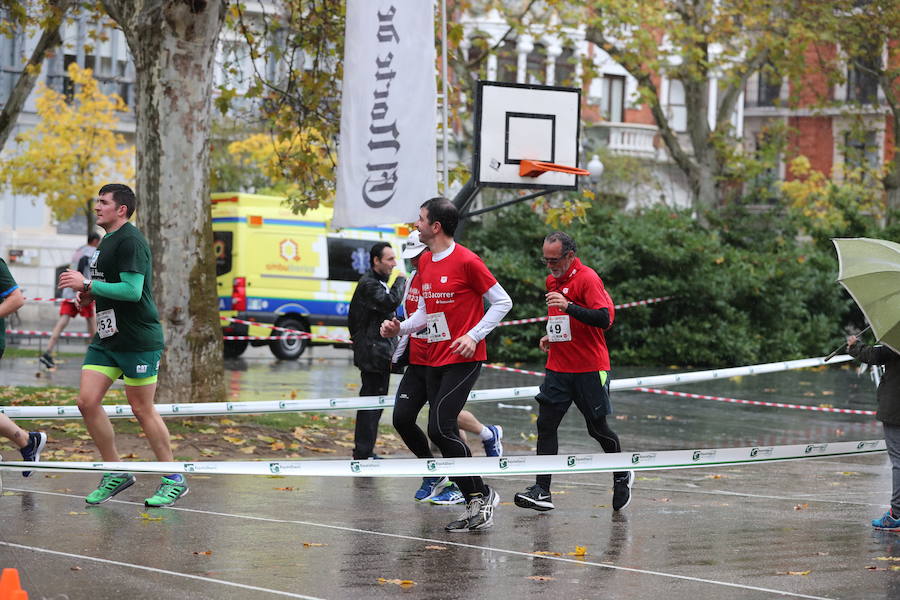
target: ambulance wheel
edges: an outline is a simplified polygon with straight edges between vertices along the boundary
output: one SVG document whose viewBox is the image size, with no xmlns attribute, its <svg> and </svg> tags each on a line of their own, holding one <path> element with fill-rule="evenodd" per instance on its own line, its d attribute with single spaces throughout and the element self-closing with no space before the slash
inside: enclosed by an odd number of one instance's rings
<svg viewBox="0 0 900 600">
<path fill-rule="evenodd" d="M 224 340 L 224 358 L 235 358 L 244 353 L 249 344 L 248 340 Z"/>
<path fill-rule="evenodd" d="M 270 349 L 274 356 L 282 360 L 296 360 L 303 354 L 309 342 L 309 338 L 303 338 L 292 337 L 269 341 Z M 277 323 L 279 327 L 307 332 L 311 331 L 306 323 L 296 319 L 289 318 Z M 275 331 L 275 335 L 282 335 L 284 332 Z"/>
</svg>

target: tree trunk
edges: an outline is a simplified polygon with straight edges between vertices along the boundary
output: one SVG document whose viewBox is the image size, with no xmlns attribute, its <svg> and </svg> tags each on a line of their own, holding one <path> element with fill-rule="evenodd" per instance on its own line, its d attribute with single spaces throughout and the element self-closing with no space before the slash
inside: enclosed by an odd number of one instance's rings
<svg viewBox="0 0 900 600">
<path fill-rule="evenodd" d="M 72 5 L 74 0 L 57 0 L 49 3 L 49 8 L 52 12 L 31 56 L 23 68 L 0 114 L 0 150 L 4 147 L 23 107 L 25 102 L 32 91 L 40 74 L 43 62 L 47 54 L 62 43 L 59 30 L 63 18 Z"/>
<path fill-rule="evenodd" d="M 137 80 L 137 225 L 148 238 L 153 254 L 154 294 L 165 333 L 166 343 L 157 396 L 159 402 L 204 402 L 225 400 L 221 330 L 218 318 L 215 263 L 212 253 L 212 236 L 208 178 L 210 114 L 214 59 L 218 36 L 225 17 L 226 0 L 104 0 L 104 5 L 123 30 L 135 61 Z"/>
</svg>

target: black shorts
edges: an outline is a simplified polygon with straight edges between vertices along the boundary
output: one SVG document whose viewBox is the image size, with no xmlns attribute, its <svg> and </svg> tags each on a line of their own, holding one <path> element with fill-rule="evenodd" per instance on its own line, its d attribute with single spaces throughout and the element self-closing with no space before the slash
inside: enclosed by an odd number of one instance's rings
<svg viewBox="0 0 900 600">
<path fill-rule="evenodd" d="M 545 378 L 536 397 L 538 403 L 567 404 L 577 400 L 576 405 L 590 407 L 593 416 L 605 416 L 612 413 L 609 391 L 609 373 L 601 372 L 566 373 L 553 371 L 548 369 L 545 373 Z"/>
</svg>

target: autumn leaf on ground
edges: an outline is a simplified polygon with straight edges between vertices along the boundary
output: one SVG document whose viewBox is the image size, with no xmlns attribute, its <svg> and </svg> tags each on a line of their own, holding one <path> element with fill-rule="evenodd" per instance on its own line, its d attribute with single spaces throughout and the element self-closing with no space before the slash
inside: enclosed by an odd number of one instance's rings
<svg viewBox="0 0 900 600">
<path fill-rule="evenodd" d="M 293 389 L 290 393 L 290 398 L 292 399 L 296 399 L 297 397 L 297 392 L 294 390 Z"/>
<path fill-rule="evenodd" d="M 873 565 L 869 565 L 865 567 L 866 570 L 875 571 L 886 571 L 887 569 L 882 567 L 878 567 Z"/>
<path fill-rule="evenodd" d="M 206 551 L 194 551 L 193 554 L 196 555 L 211 555 L 212 553 L 211 549 Z"/>
<path fill-rule="evenodd" d="M 556 579 L 548 576 L 544 576 L 534 575 L 532 576 L 527 576 L 526 578 L 531 580 L 538 581 L 552 581 Z"/>
<path fill-rule="evenodd" d="M 269 448 L 274 451 L 284 450 L 285 446 L 284 442 L 278 441 L 275 442 L 270 444 Z"/>
<path fill-rule="evenodd" d="M 273 437 L 260 434 L 256 436 L 256 439 L 266 443 L 269 444 L 275 443 L 277 440 Z"/>
<path fill-rule="evenodd" d="M 208 434 L 214 434 L 218 432 L 217 428 L 211 427 L 206 427 L 208 428 L 198 429 L 199 433 Z"/>
<path fill-rule="evenodd" d="M 541 556 L 561 556 L 561 553 L 557 552 L 547 551 L 536 551 L 531 554 L 533 554 Z"/>
<path fill-rule="evenodd" d="M 672 501 L 668 498 L 667 498 L 663 497 L 665 498 L 652 499 L 653 501 L 664 502 L 668 502 Z"/>
<path fill-rule="evenodd" d="M 255 451 L 256 447 L 257 446 L 246 446 L 239 448 L 238 451 L 245 454 L 251 454 Z"/>
<path fill-rule="evenodd" d="M 640 476 L 636 479 L 638 479 L 638 481 L 655 481 L 660 480 L 660 477 L 652 477 Z"/>
<path fill-rule="evenodd" d="M 136 459 L 140 457 L 136 454 L 137 453 L 132 452 L 131 453 L 125 454 L 121 456 L 121 458 L 130 459 Z"/>
<path fill-rule="evenodd" d="M 900 561 L 900 557 L 888 556 L 883 556 L 881 557 L 877 557 L 876 560 L 887 561 Z"/>
<path fill-rule="evenodd" d="M 75 565 L 69 568 L 72 571 L 79 571 L 83 569 L 79 566 Z"/>
<path fill-rule="evenodd" d="M 323 547 L 327 545 L 323 543 L 305 542 L 304 541 L 303 546 L 308 548 L 311 547 Z"/>
<path fill-rule="evenodd" d="M 714 474 L 710 475 L 706 475 L 705 478 L 708 479 L 721 479 L 725 477 L 724 475 L 718 474 Z"/>
<path fill-rule="evenodd" d="M 785 573 L 778 573 L 780 574 L 784 574 L 794 576 L 805 576 L 810 574 L 812 570 L 807 570 L 803 571 L 788 571 Z"/>
<path fill-rule="evenodd" d="M 433 550 L 445 550 L 448 548 L 444 546 L 434 545 L 428 545 L 424 547 L 426 548 L 424 549 Z"/>
<path fill-rule="evenodd" d="M 241 433 L 240 429 L 233 427 L 229 427 L 225 429 L 224 428 L 223 433 L 231 435 L 239 434 Z"/>
<path fill-rule="evenodd" d="M 71 511 L 67 514 L 72 515 L 87 515 L 87 512 L 77 512 Z"/>
<path fill-rule="evenodd" d="M 380 584 L 394 584 L 404 588 L 410 587 L 416 585 L 415 581 L 410 580 L 392 579 L 387 579 L 380 577 L 375 580 Z"/>
<path fill-rule="evenodd" d="M 232 426 L 237 424 L 236 422 L 232 420 L 227 418 L 223 418 L 218 422 L 223 425 Z"/>
<path fill-rule="evenodd" d="M 313 452 L 324 453 L 335 453 L 336 451 L 335 449 L 323 448 L 306 445 L 302 447 Z"/>
<path fill-rule="evenodd" d="M 216 450 L 208 448 L 203 448 L 200 450 L 200 454 L 205 457 L 209 457 L 216 456 L 220 454 L 220 452 Z"/>
<path fill-rule="evenodd" d="M 586 556 L 587 551 L 586 546 L 578 546 L 576 545 L 574 553 L 573 551 L 566 554 L 570 556 L 582 557 Z"/>
<path fill-rule="evenodd" d="M 223 436 L 223 439 L 228 442 L 235 445 L 241 445 L 247 442 L 246 441 L 246 440 L 242 438 L 230 436 Z"/>
<path fill-rule="evenodd" d="M 794 506 L 794 510 L 801 510 L 805 509 L 809 507 L 809 504 L 807 503 L 802 503 L 804 504 L 799 504 Z"/>
<path fill-rule="evenodd" d="M 161 521 L 164 519 L 161 517 L 154 517 L 149 514 L 150 513 L 142 512 L 144 513 L 140 513 L 140 517 L 139 518 L 144 521 Z"/>
<path fill-rule="evenodd" d="M 287 487 L 282 487 L 274 488 L 275 490 L 282 491 L 294 491 L 295 488 L 289 486 Z"/>
<path fill-rule="evenodd" d="M 859 472 L 851 471 L 846 471 L 839 473 L 844 476 L 848 476 L 859 475 Z"/>
</svg>

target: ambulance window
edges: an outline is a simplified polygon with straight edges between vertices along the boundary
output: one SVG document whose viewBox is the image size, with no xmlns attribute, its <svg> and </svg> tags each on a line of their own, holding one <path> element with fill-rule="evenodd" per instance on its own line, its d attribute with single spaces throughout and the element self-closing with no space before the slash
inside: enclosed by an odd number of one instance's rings
<svg viewBox="0 0 900 600">
<path fill-rule="evenodd" d="M 229 273 L 232 269 L 232 259 L 233 233 L 226 231 L 214 231 L 214 251 L 216 262 L 216 277 Z"/>
<path fill-rule="evenodd" d="M 328 252 L 329 280 L 352 281 L 357 281 L 362 274 L 369 269 L 369 254 L 371 247 L 380 240 L 369 240 L 334 238 L 328 238 Z"/>
</svg>

